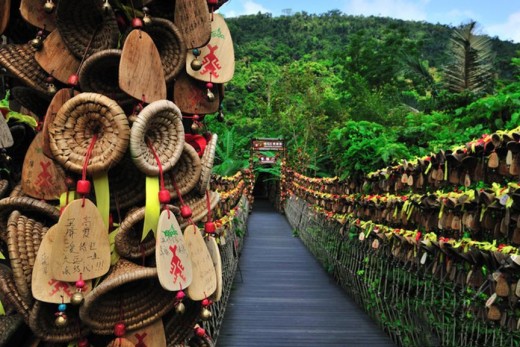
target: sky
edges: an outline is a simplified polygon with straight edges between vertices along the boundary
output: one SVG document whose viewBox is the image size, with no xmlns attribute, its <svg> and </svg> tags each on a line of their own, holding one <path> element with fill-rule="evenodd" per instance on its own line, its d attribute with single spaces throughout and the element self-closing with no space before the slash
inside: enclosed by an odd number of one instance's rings
<svg viewBox="0 0 520 347">
<path fill-rule="evenodd" d="M 333 10 L 339 10 L 348 15 L 380 16 L 391 17 L 406 20 L 424 21 L 432 23 L 438 23 L 456 26 L 474 19 L 478 24 L 479 32 L 493 37 L 497 36 L 501 39 L 520 43 L 520 0 L 230 0 L 218 10 L 226 17 L 234 17 L 247 14 L 270 13 L 274 16 L 278 16 L 289 13 L 283 10 L 289 10 L 293 13 L 304 11 L 308 13 L 320 14 Z"/>
</svg>

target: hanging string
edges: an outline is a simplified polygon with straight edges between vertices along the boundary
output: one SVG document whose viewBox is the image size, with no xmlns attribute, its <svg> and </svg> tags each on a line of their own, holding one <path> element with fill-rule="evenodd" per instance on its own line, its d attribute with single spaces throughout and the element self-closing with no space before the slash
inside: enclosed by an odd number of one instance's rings
<svg viewBox="0 0 520 347">
<path fill-rule="evenodd" d="M 82 179 L 83 181 L 87 181 L 87 172 L 88 164 L 90 160 L 95 144 L 97 140 L 97 134 L 94 134 L 92 138 L 89 146 L 86 153 L 85 158 L 84 164 L 82 170 Z M 82 207 L 86 206 L 85 205 L 86 194 L 83 194 L 83 200 Z"/>
<path fill-rule="evenodd" d="M 150 139 L 148 137 L 147 139 L 147 144 L 150 149 L 151 150 L 159 169 L 160 190 L 161 191 L 167 191 L 165 187 L 163 169 L 162 164 L 158 155 Z M 168 219 L 170 216 L 170 210 L 167 203 L 163 203 L 163 208 L 165 208 L 168 212 Z"/>
<path fill-rule="evenodd" d="M 186 205 L 182 197 L 182 195 L 179 189 L 174 176 L 173 171 L 171 175 L 173 185 L 178 197 L 182 207 Z M 195 223 L 194 223 L 192 218 L 191 215 L 188 219 L 188 223 L 194 226 L 195 228 Z M 194 227 L 194 231 L 195 233 L 195 229 Z"/>
<path fill-rule="evenodd" d="M 208 212 L 207 215 L 207 222 L 211 222 L 212 220 L 212 213 L 210 201 L 210 195 L 208 190 L 207 189 L 205 193 L 206 197 L 206 203 Z"/>
</svg>

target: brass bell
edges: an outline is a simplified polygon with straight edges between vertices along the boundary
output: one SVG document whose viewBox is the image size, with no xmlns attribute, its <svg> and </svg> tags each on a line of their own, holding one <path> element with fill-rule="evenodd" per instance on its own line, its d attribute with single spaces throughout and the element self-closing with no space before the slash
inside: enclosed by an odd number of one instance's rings
<svg viewBox="0 0 520 347">
<path fill-rule="evenodd" d="M 207 89 L 207 91 L 206 95 L 209 102 L 211 102 L 215 101 L 215 96 L 213 92 L 209 89 Z"/>
<path fill-rule="evenodd" d="M 39 36 L 37 36 L 37 37 L 31 40 L 31 46 L 37 50 L 40 50 L 42 48 L 43 44 L 42 38 Z"/>
<path fill-rule="evenodd" d="M 184 304 L 181 302 L 179 302 L 175 307 L 175 311 L 176 313 L 181 315 L 184 314 L 186 309 Z"/>
<path fill-rule="evenodd" d="M 199 71 L 202 67 L 202 62 L 197 58 L 196 58 L 192 60 L 190 64 L 191 68 L 195 71 Z"/>
<path fill-rule="evenodd" d="M 112 8 L 108 0 L 105 0 L 105 1 L 102 6 L 103 11 L 106 13 L 107 13 L 112 10 Z"/>
<path fill-rule="evenodd" d="M 210 319 L 212 316 L 212 312 L 208 309 L 204 307 L 205 308 L 202 308 L 200 316 L 202 320 L 206 321 Z"/>
<path fill-rule="evenodd" d="M 76 292 L 72 295 L 71 300 L 71 304 L 76 306 L 81 305 L 84 299 L 83 293 L 81 292 Z"/>
<path fill-rule="evenodd" d="M 53 12 L 56 6 L 52 0 L 47 0 L 44 5 L 44 11 L 49 14 Z"/>
<path fill-rule="evenodd" d="M 55 325 L 58 327 L 62 327 L 66 326 L 68 322 L 67 319 L 66 315 L 63 315 L 61 314 L 57 316 L 55 320 Z"/>
<path fill-rule="evenodd" d="M 47 90 L 49 94 L 55 94 L 57 91 L 56 87 L 53 83 L 49 83 L 48 85 L 47 83 Z"/>
<path fill-rule="evenodd" d="M 200 128 L 199 124 L 197 123 L 199 122 L 193 122 L 191 126 L 191 130 L 195 132 L 197 132 Z"/>
</svg>

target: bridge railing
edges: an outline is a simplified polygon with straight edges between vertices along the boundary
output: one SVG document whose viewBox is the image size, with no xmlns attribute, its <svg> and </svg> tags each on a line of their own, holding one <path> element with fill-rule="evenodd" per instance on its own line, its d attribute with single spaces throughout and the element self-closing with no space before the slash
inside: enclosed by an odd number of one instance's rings
<svg viewBox="0 0 520 347">
<path fill-rule="evenodd" d="M 500 133 L 469 143 L 461 148 L 375 172 L 356 182 L 334 178 L 323 179 L 307 177 L 289 169 L 284 169 L 285 212 L 296 233 L 335 279 L 377 322 L 400 346 L 461 346 L 516 345 L 520 334 L 520 311 L 516 309 L 520 294 L 520 260 L 517 246 L 520 242 L 520 191 L 516 182 L 518 157 L 510 138 Z"/>
</svg>

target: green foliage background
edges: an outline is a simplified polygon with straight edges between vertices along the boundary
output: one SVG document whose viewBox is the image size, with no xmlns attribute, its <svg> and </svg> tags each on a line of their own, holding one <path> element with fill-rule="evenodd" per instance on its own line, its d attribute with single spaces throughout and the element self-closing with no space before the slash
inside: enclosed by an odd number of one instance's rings
<svg viewBox="0 0 520 347">
<path fill-rule="evenodd" d="M 233 80 L 227 84 L 223 103 L 225 123 L 210 121 L 210 129 L 219 134 L 222 142 L 217 155 L 217 172 L 230 174 L 247 163 L 249 140 L 254 137 L 283 137 L 287 140 L 290 164 L 306 174 L 318 176 L 355 176 L 375 170 L 403 158 L 409 158 L 467 142 L 498 129 L 510 129 L 519 125 L 520 110 L 519 55 L 520 44 L 489 38 L 493 54 L 494 79 L 491 93 L 450 92 L 442 73 L 444 68 L 452 64 L 449 43 L 455 27 L 377 17 L 347 16 L 336 10 L 320 15 L 297 13 L 291 16 L 273 17 L 267 13 L 226 19 L 235 44 L 236 71 Z"/>
</svg>

